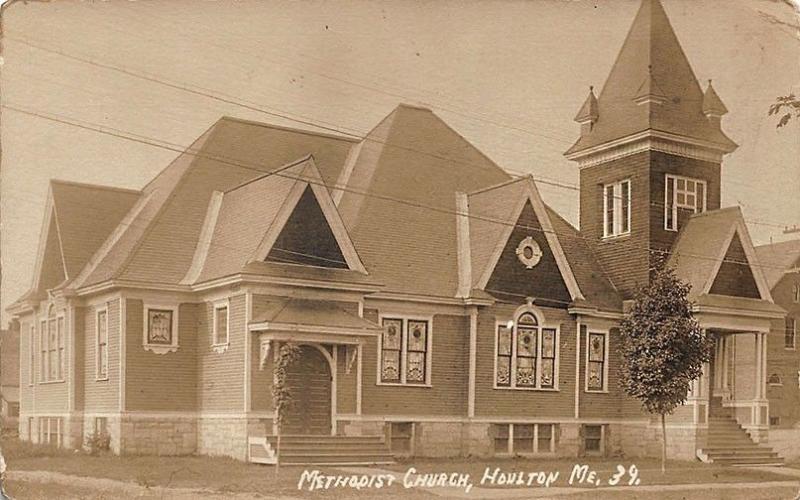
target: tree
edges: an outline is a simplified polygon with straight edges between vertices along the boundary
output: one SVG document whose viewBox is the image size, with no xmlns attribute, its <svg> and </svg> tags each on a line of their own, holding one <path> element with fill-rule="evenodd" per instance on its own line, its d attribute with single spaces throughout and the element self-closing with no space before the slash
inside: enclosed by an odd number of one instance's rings
<svg viewBox="0 0 800 500">
<path fill-rule="evenodd" d="M 288 415 L 288 411 L 291 407 L 293 403 L 293 396 L 292 391 L 288 384 L 288 372 L 289 368 L 299 357 L 300 353 L 300 349 L 297 345 L 290 343 L 284 343 L 278 351 L 277 359 L 274 365 L 273 373 L 274 377 L 271 391 L 275 413 L 277 433 L 276 452 L 276 475 L 280 466 L 281 442 L 282 429 Z"/>
<path fill-rule="evenodd" d="M 768 116 L 777 115 L 781 115 L 776 128 L 780 128 L 788 124 L 791 118 L 800 119 L 800 98 L 793 93 L 788 94 L 790 95 L 776 97 L 776 102 L 769 106 Z"/>
<path fill-rule="evenodd" d="M 667 266 L 661 266 L 652 273 L 649 285 L 637 291 L 632 309 L 622 321 L 620 330 L 622 342 L 622 364 L 620 376 L 622 387 L 628 395 L 641 401 L 644 408 L 650 413 L 661 417 L 662 439 L 662 474 L 666 469 L 666 432 L 665 417 L 686 401 L 692 381 L 701 376 L 703 364 L 709 361 L 713 347 L 713 341 L 705 335 L 696 319 L 692 317 L 688 294 L 691 286 L 684 283 Z"/>
</svg>

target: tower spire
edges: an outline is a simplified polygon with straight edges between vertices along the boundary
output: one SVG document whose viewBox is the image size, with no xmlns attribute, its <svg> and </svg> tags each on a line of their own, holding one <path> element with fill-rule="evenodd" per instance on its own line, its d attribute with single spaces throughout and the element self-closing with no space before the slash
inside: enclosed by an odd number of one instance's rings
<svg viewBox="0 0 800 500">
<path fill-rule="evenodd" d="M 588 133 L 583 130 L 580 138 L 565 154 L 572 159 L 587 150 L 594 150 L 606 143 L 613 142 L 648 131 L 655 131 L 709 143 L 722 152 L 731 152 L 737 146 L 721 130 L 707 119 L 703 110 L 704 94 L 662 5 L 659 0 L 642 0 L 626 38 L 596 103 L 598 119 Z"/>
</svg>

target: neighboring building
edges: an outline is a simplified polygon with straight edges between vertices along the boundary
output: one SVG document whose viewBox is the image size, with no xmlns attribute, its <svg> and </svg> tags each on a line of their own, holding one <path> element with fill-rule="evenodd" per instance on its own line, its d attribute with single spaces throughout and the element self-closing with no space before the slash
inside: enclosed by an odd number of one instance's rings
<svg viewBox="0 0 800 500">
<path fill-rule="evenodd" d="M 763 447 L 769 433 L 765 362 L 767 333 L 785 312 L 773 302 L 739 208 L 720 208 L 721 161 L 736 146 L 719 128 L 725 107 L 711 86 L 701 90 L 659 1 L 644 0 L 601 94 L 589 95 L 577 118 L 582 135 L 566 155 L 581 167 L 580 232 L 543 202 L 532 177 L 514 179 L 429 110 L 401 104 L 361 141 L 223 117 L 139 192 L 52 180 L 32 289 L 9 308 L 22 326 L 22 403 L 20 433 L 24 439 L 76 447 L 94 431 L 109 432 L 113 451 L 124 453 L 271 455 L 274 414 L 270 395 L 273 359 L 284 341 L 302 344 L 302 354 L 288 377 L 299 398 L 288 420 L 288 434 L 315 436 L 309 441 L 319 448 L 337 440 L 320 436 L 386 436 L 393 453 L 428 456 L 536 454 L 568 456 L 623 453 L 631 457 L 659 452 L 659 427 L 618 388 L 619 322 L 636 286 L 646 283 L 654 259 L 666 255 L 680 277 L 692 283 L 696 318 L 717 343 L 715 358 L 692 389 L 688 402 L 668 419 L 670 456 L 716 459 L 720 436 L 756 450 L 740 463 L 776 461 Z"/>
<path fill-rule="evenodd" d="M 782 445 L 797 448 L 800 441 L 800 337 L 800 266 L 800 239 L 756 247 L 756 251 L 775 302 L 788 312 L 784 321 L 776 319 L 768 346 L 767 381 L 768 385 L 767 392 L 770 405 L 770 426 L 771 440 L 777 448 Z"/>
<path fill-rule="evenodd" d="M 19 349 L 19 322 L 12 322 L 7 330 L 0 330 L 0 417 L 2 421 L 2 428 L 16 432 L 18 428 L 19 410 L 20 412 L 19 387 L 20 360 Z"/>
</svg>

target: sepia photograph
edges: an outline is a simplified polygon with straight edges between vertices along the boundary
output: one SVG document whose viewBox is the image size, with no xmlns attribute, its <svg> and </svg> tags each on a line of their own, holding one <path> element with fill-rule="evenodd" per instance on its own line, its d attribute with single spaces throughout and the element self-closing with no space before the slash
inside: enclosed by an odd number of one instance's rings
<svg viewBox="0 0 800 500">
<path fill-rule="evenodd" d="M 799 500 L 800 480 L 800 0 L 0 0 L 0 499 L 350 499 Z"/>
</svg>

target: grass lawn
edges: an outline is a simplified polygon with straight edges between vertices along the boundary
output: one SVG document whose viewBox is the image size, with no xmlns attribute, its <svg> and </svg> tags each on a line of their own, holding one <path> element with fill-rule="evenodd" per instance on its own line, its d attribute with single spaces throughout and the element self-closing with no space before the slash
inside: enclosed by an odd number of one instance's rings
<svg viewBox="0 0 800 500">
<path fill-rule="evenodd" d="M 485 468 L 499 468 L 504 472 L 560 471 L 554 487 L 566 487 L 574 463 L 587 464 L 604 486 L 616 470 L 617 463 L 627 467 L 634 463 L 638 468 L 641 485 L 702 483 L 784 481 L 789 478 L 764 471 L 703 465 L 698 462 L 669 462 L 666 476 L 660 473 L 660 461 L 651 459 L 565 459 L 415 460 L 384 467 L 396 473 L 398 480 L 393 486 L 379 490 L 374 489 L 332 488 L 322 491 L 297 490 L 298 482 L 304 470 L 318 469 L 323 474 L 338 475 L 349 474 L 335 467 L 283 466 L 277 476 L 273 467 L 244 463 L 233 459 L 195 456 L 182 457 L 128 456 L 121 457 L 110 455 L 91 456 L 85 453 L 34 445 L 7 439 L 1 444 L 10 471 L 48 471 L 84 477 L 104 478 L 138 484 L 142 486 L 205 489 L 222 496 L 228 493 L 255 493 L 270 497 L 319 498 L 335 500 L 346 498 L 374 498 L 379 495 L 412 500 L 433 497 L 430 493 L 418 488 L 406 489 L 400 484 L 403 476 L 411 466 L 419 473 L 468 473 L 474 487 L 493 487 L 480 484 Z M 9 493 L 19 498 L 54 498 L 46 494 L 48 485 L 23 482 L 15 483 L 12 479 L 7 486 Z M 84 491 L 77 484 L 74 491 L 65 491 L 56 497 L 89 498 L 113 498 Z M 674 498 L 641 492 L 629 495 L 624 492 L 614 492 L 614 498 Z M 571 497 L 579 499 L 602 498 L 601 489 L 594 489 Z M 751 492 L 746 499 L 777 498 L 782 496 L 763 497 Z M 707 500 L 727 497 L 691 495 Z M 627 485 L 627 474 L 618 485 Z M 520 486 L 493 486 L 496 488 Z"/>
</svg>

